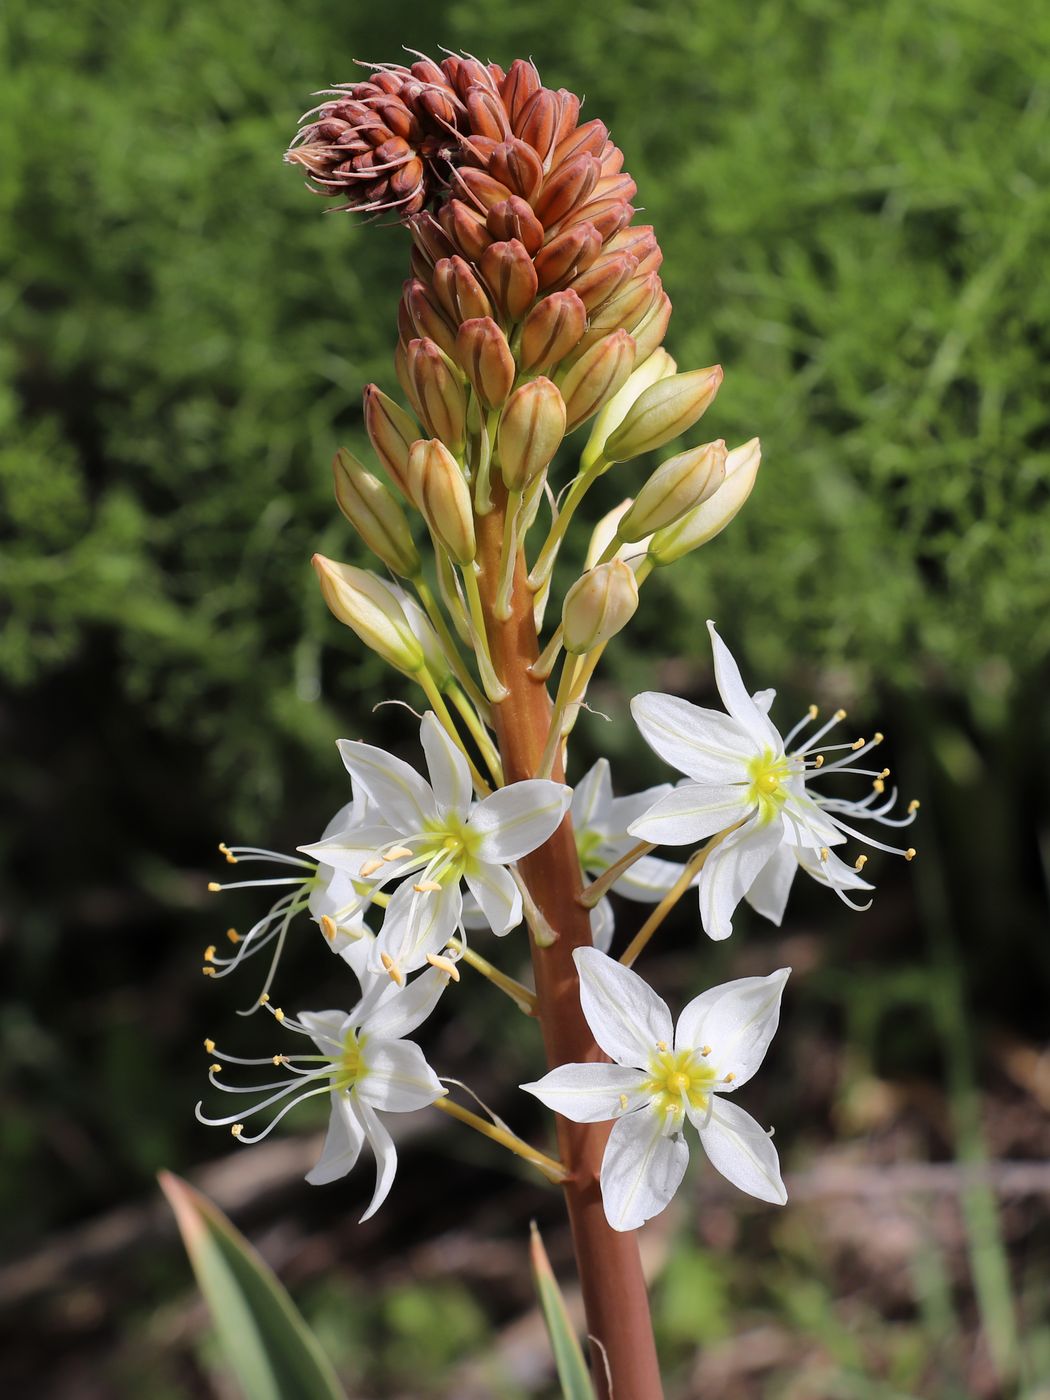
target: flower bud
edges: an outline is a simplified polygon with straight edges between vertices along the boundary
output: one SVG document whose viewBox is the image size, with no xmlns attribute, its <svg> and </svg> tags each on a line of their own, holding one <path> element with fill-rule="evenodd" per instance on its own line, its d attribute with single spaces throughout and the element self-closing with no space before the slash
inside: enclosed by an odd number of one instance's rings
<svg viewBox="0 0 1050 1400">
<path fill-rule="evenodd" d="M 572 280 L 571 287 L 580 297 L 589 312 L 599 307 L 617 292 L 636 273 L 637 260 L 632 255 L 620 253 L 601 257 L 590 267 Z"/>
<path fill-rule="evenodd" d="M 557 223 L 588 198 L 600 177 L 600 163 L 594 157 L 583 154 L 552 170 L 534 206 L 538 218 L 548 227 Z"/>
<path fill-rule="evenodd" d="M 418 279 L 413 279 L 405 283 L 403 299 L 417 337 L 433 339 L 446 354 L 455 354 L 455 330 L 451 321 L 445 314 L 433 290 L 425 283 Z"/>
<path fill-rule="evenodd" d="M 547 468 L 564 437 L 566 420 L 566 409 L 561 394 L 550 380 L 542 376 L 519 387 L 510 397 L 503 411 L 497 434 L 498 451 L 502 474 L 509 491 L 521 492 L 537 476 Z"/>
<path fill-rule="evenodd" d="M 368 384 L 363 393 L 365 427 L 374 451 L 391 478 L 408 500 L 412 500 L 407 473 L 409 449 L 418 436 L 418 427 L 412 418 L 374 384 Z"/>
<path fill-rule="evenodd" d="M 500 313 L 506 320 L 517 321 L 523 317 L 535 298 L 538 288 L 537 274 L 532 260 L 523 244 L 515 240 L 493 243 L 482 256 L 480 267 L 482 274 Z"/>
<path fill-rule="evenodd" d="M 485 212 L 507 199 L 515 193 L 486 172 L 475 167 L 461 166 L 456 169 L 456 183 L 465 189 L 470 199 Z"/>
<path fill-rule="evenodd" d="M 557 365 L 571 353 L 582 337 L 586 328 L 586 309 L 575 291 L 565 290 L 545 296 L 532 310 L 523 322 L 519 354 L 522 372 L 545 371 Z"/>
<path fill-rule="evenodd" d="M 520 198 L 530 202 L 541 187 L 544 174 L 542 163 L 532 147 L 516 138 L 510 138 L 499 145 L 492 151 L 488 164 L 489 173 Z"/>
<path fill-rule="evenodd" d="M 492 237 L 499 241 L 519 240 L 531 256 L 536 255 L 543 246 L 545 231 L 529 204 L 518 196 L 513 197 L 488 211 L 486 226 Z"/>
<path fill-rule="evenodd" d="M 657 567 L 670 564 L 715 537 L 730 523 L 746 501 L 753 487 L 761 461 L 760 439 L 755 438 L 730 452 L 726 458 L 724 483 L 711 497 L 679 520 L 655 533 L 649 545 L 648 557 Z"/>
<path fill-rule="evenodd" d="M 486 229 L 484 216 L 461 200 L 451 199 L 438 211 L 437 219 L 449 239 L 469 259 L 476 262 L 489 244 L 493 241 Z"/>
<path fill-rule="evenodd" d="M 451 258 L 439 260 L 434 269 L 433 283 L 435 295 L 452 325 L 457 326 L 467 319 L 492 315 L 492 307 L 489 297 L 468 263 L 461 257 L 455 256 Z"/>
<path fill-rule="evenodd" d="M 714 366 L 661 379 L 644 391 L 633 404 L 620 426 L 609 436 L 602 453 L 611 462 L 624 461 L 660 447 L 692 426 L 710 405 L 723 379 L 721 366 Z"/>
<path fill-rule="evenodd" d="M 451 663 L 434 628 L 422 607 L 410 593 L 395 583 L 391 587 L 399 602 L 409 625 L 423 651 L 424 663 L 439 690 L 444 690 L 454 675 Z"/>
<path fill-rule="evenodd" d="M 373 553 L 394 573 L 403 577 L 416 577 L 421 569 L 420 557 L 413 541 L 408 521 L 402 509 L 386 485 L 369 472 L 351 452 L 344 448 L 336 453 L 332 463 L 336 498 L 341 511 Z"/>
<path fill-rule="evenodd" d="M 632 333 L 638 347 L 638 359 L 641 363 L 660 347 L 666 334 L 672 311 L 672 302 L 664 291 L 639 323 L 633 328 Z"/>
<path fill-rule="evenodd" d="M 641 277 L 631 277 L 616 293 L 605 300 L 602 305 L 595 308 L 590 317 L 588 335 L 598 337 L 620 327 L 629 331 L 642 320 L 659 298 L 662 288 L 658 274 L 653 272 Z"/>
<path fill-rule="evenodd" d="M 591 466 L 601 454 L 606 440 L 622 422 L 631 407 L 643 391 L 655 383 L 676 373 L 677 366 L 673 358 L 664 349 L 657 349 L 636 368 L 619 391 L 604 406 L 597 418 L 581 457 L 581 464 L 585 469 Z"/>
<path fill-rule="evenodd" d="M 585 570 L 591 569 L 617 537 L 620 522 L 630 509 L 633 503 L 632 498 L 626 498 L 599 520 L 594 527 L 589 541 L 584 563 Z M 622 546 L 615 557 L 622 557 L 627 548 L 633 554 L 639 553 L 633 546 Z"/>
<path fill-rule="evenodd" d="M 326 604 L 337 619 L 351 628 L 366 645 L 398 670 L 411 674 L 418 672 L 424 664 L 424 653 L 406 618 L 396 595 L 391 587 L 371 572 L 315 554 L 312 560 Z"/>
<path fill-rule="evenodd" d="M 516 59 L 509 67 L 501 85 L 500 91 L 504 106 L 510 115 L 512 123 L 516 124 L 525 104 L 541 86 L 539 76 L 534 65 L 528 60 Z"/>
<path fill-rule="evenodd" d="M 568 432 L 588 418 L 613 396 L 630 375 L 635 359 L 635 343 L 628 333 L 621 328 L 590 347 L 565 374 L 559 387 L 566 404 Z"/>
<path fill-rule="evenodd" d="M 414 442 L 409 455 L 408 474 L 415 500 L 434 534 L 456 563 L 464 565 L 472 561 L 477 553 L 470 492 L 459 465 L 443 443 L 435 439 Z"/>
<path fill-rule="evenodd" d="M 602 240 L 599 232 L 589 223 L 581 222 L 552 238 L 535 257 L 535 264 L 540 287 L 545 290 L 549 290 L 565 280 L 577 276 L 592 265 L 602 249 Z"/>
<path fill-rule="evenodd" d="M 455 342 L 455 357 L 468 376 L 481 402 L 489 409 L 498 408 L 504 403 L 512 389 L 516 372 L 514 358 L 506 339 L 499 327 L 490 317 L 470 319 L 461 325 Z"/>
<path fill-rule="evenodd" d="M 570 654 L 582 654 L 604 644 L 627 624 L 638 607 L 638 586 L 633 570 L 621 560 L 614 560 L 590 569 L 569 589 L 564 602 L 562 618 L 564 648 Z"/>
<path fill-rule="evenodd" d="M 725 442 L 718 440 L 681 453 L 662 464 L 640 490 L 633 506 L 621 522 L 619 533 L 623 540 L 633 543 L 671 524 L 714 495 L 724 482 L 727 456 Z"/>
<path fill-rule="evenodd" d="M 466 393 L 458 370 L 433 341 L 416 339 L 409 343 L 406 354 L 406 369 L 420 417 L 429 433 L 443 442 L 454 455 L 462 452 L 466 437 Z"/>
<path fill-rule="evenodd" d="M 546 163 L 556 141 L 560 114 L 560 106 L 557 94 L 541 87 L 523 104 L 514 122 L 515 134 L 536 150 L 542 162 Z"/>
</svg>

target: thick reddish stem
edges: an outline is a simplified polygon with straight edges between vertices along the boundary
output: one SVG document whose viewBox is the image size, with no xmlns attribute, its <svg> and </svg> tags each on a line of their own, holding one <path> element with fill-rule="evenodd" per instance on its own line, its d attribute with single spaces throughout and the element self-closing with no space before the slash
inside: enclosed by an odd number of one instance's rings
<svg viewBox="0 0 1050 1400">
<path fill-rule="evenodd" d="M 556 1115 L 560 1156 L 573 1174 L 564 1187 L 585 1307 L 595 1389 L 601 1400 L 659 1400 L 663 1394 L 636 1234 L 612 1231 L 604 1213 L 597 1179 L 610 1124 L 577 1124 Z M 572 951 L 591 942 L 589 913 L 577 903 L 582 879 L 570 818 L 566 818 L 549 842 L 518 863 L 533 899 L 558 936 L 550 947 L 531 945 L 540 1020 L 549 1066 L 604 1059 L 582 1014 Z M 480 583 L 494 668 L 510 694 L 492 710 L 507 783 L 534 777 L 546 740 L 552 713 L 546 685 L 534 679 L 527 668 L 539 655 L 532 600 L 522 557 L 518 558 L 509 620 L 500 623 L 493 614 L 503 537 L 503 496 L 499 494 L 494 511 L 478 519 Z M 552 778 L 564 780 L 559 753 Z"/>
</svg>

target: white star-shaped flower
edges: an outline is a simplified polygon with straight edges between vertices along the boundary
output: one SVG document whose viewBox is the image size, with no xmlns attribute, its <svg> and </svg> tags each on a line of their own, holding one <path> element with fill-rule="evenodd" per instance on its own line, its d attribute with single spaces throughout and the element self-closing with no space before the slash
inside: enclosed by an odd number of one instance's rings
<svg viewBox="0 0 1050 1400">
<path fill-rule="evenodd" d="M 367 796 L 377 823 L 335 834 L 300 850 L 348 874 L 367 894 L 394 880 L 402 881 L 392 893 L 375 946 L 373 964 L 399 981 L 439 952 L 462 924 L 461 881 L 465 882 L 493 931 L 501 936 L 522 921 L 522 899 L 508 866 L 544 843 L 558 827 L 569 806 L 572 791 L 565 785 L 538 779 L 512 783 L 475 802 L 467 763 L 434 715 L 427 712 L 419 729 L 429 774 L 429 783 L 403 760 L 365 743 L 341 740 L 338 747 L 356 788 Z"/>
<path fill-rule="evenodd" d="M 613 797 L 609 760 L 600 757 L 574 788 L 570 812 L 581 868 L 592 877 L 598 877 L 638 843 L 627 831 L 630 825 L 672 788 L 666 783 L 626 797 Z M 644 903 L 657 903 L 670 889 L 682 873 L 682 865 L 653 857 L 642 857 L 631 865 L 613 884 L 612 889 L 627 898 Z M 604 896 L 591 911 L 592 940 L 603 951 L 608 949 L 614 928 L 614 915 L 611 901 Z"/>
<path fill-rule="evenodd" d="M 764 978 L 748 977 L 710 989 L 688 1003 L 674 1028 L 668 1007 L 638 974 L 593 948 L 577 948 L 573 955 L 579 973 L 581 1005 L 596 1042 L 614 1063 L 569 1064 L 554 1069 L 537 1082 L 521 1086 L 559 1114 L 579 1123 L 615 1119 L 599 1173 L 603 1204 L 610 1225 L 616 1230 L 633 1230 L 664 1209 L 681 1183 L 690 1154 L 683 1130 L 687 1119 L 697 1130 L 708 1159 L 721 1174 L 750 1195 L 781 1205 L 787 1198 L 771 1136 L 749 1115 L 726 1097 L 750 1079 L 761 1064 L 778 1023 L 782 991 L 790 970 L 784 968 Z"/>
<path fill-rule="evenodd" d="M 915 851 L 891 847 L 847 825 L 843 816 L 877 821 L 890 827 L 910 824 L 918 804 L 910 804 L 906 818 L 888 818 L 896 793 L 882 802 L 886 773 L 855 766 L 884 736 L 826 747 L 820 741 L 846 714 L 841 710 L 793 749 L 791 745 L 816 717 L 816 707 L 783 739 L 767 715 L 774 691 L 748 693 L 732 655 L 708 621 L 714 656 L 716 684 L 728 714 L 702 708 L 670 695 L 647 691 L 632 700 L 632 713 L 643 736 L 654 751 L 684 774 L 687 779 L 662 797 L 628 828 L 632 836 L 659 844 L 691 844 L 727 832 L 709 854 L 697 881 L 702 923 L 710 937 L 721 940 L 731 934 L 733 911 L 746 895 L 760 912 L 779 922 L 795 872 L 800 866 L 834 889 L 849 904 L 845 890 L 872 888 L 857 874 L 868 858 L 863 855 L 851 869 L 830 848 L 852 836 L 873 847 L 911 858 Z M 863 775 L 873 779 L 872 792 L 859 802 L 813 794 L 806 785 L 819 770 L 822 776 L 831 773 Z M 825 753 L 845 749 L 847 756 L 826 764 Z"/>
<path fill-rule="evenodd" d="M 274 1014 L 284 1028 L 311 1039 L 318 1053 L 247 1059 L 224 1054 L 207 1041 L 206 1048 L 216 1061 L 209 1074 L 214 1088 L 228 1093 L 264 1095 L 258 1102 L 229 1116 L 208 1117 L 197 1104 L 197 1119 L 211 1126 L 229 1125 L 241 1143 L 258 1143 L 297 1103 L 324 1094 L 330 1095 L 331 1111 L 327 1135 L 320 1158 L 305 1179 L 312 1184 L 324 1184 L 344 1176 L 353 1168 L 367 1139 L 376 1160 L 376 1188 L 362 1221 L 373 1215 L 387 1197 L 396 1169 L 398 1155 L 381 1115 L 422 1109 L 447 1093 L 417 1045 L 404 1038 L 429 1016 L 448 981 L 446 973 L 430 968 L 401 989 L 388 978 L 365 977 L 362 998 L 351 1013 L 335 1010 L 304 1012 L 295 1020 L 277 1009 Z M 279 1067 L 288 1070 L 287 1077 L 251 1087 L 227 1084 L 222 1075 L 223 1064 Z M 272 1118 L 260 1132 L 245 1136 L 242 1120 L 268 1109 L 275 1109 Z"/>
</svg>

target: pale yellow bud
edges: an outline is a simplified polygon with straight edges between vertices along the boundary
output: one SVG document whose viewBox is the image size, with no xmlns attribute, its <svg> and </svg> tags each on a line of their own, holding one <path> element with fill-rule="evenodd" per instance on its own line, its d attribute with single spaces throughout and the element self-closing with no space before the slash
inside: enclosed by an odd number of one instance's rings
<svg viewBox="0 0 1050 1400">
<path fill-rule="evenodd" d="M 719 365 L 662 379 L 645 390 L 635 401 L 619 427 L 610 435 L 603 449 L 603 456 L 612 462 L 624 461 L 660 447 L 692 426 L 710 405 L 723 379 L 723 371 Z"/>
<path fill-rule="evenodd" d="M 617 537 L 619 524 L 634 503 L 628 497 L 599 520 L 592 531 L 584 563 L 585 570 L 591 569 Z"/>
<path fill-rule="evenodd" d="M 422 512 L 434 534 L 456 563 L 464 565 L 473 561 L 477 551 L 470 491 L 459 464 L 439 439 L 418 440 L 410 447 L 408 463 L 408 479 L 413 498 Z"/>
<path fill-rule="evenodd" d="M 561 395 L 551 380 L 541 376 L 519 387 L 510 397 L 503 411 L 498 429 L 497 438 L 501 472 L 509 490 L 519 492 L 548 467 L 564 437 L 566 422 L 566 407 Z"/>
<path fill-rule="evenodd" d="M 625 330 L 619 329 L 595 343 L 560 377 L 560 390 L 566 405 L 567 430 L 571 431 L 598 410 L 616 394 L 631 373 L 635 358 L 635 342 Z"/>
<path fill-rule="evenodd" d="M 715 537 L 732 521 L 751 493 L 761 461 L 760 439 L 755 438 L 730 452 L 726 459 L 724 481 L 714 495 L 679 520 L 656 533 L 650 542 L 648 557 L 656 566 L 670 564 Z"/>
<path fill-rule="evenodd" d="M 601 456 L 606 441 L 620 424 L 641 393 L 652 385 L 675 374 L 677 367 L 673 358 L 663 348 L 658 348 L 632 373 L 622 387 L 604 406 L 596 418 L 592 430 L 581 457 L 581 465 L 586 470 Z"/>
<path fill-rule="evenodd" d="M 364 643 L 395 668 L 410 674 L 418 672 L 424 665 L 423 651 L 409 624 L 392 587 L 371 572 L 315 554 L 312 560 L 326 604 L 335 617 L 353 630 Z"/>
<path fill-rule="evenodd" d="M 569 654 L 582 654 L 602 645 L 619 632 L 632 617 L 638 606 L 638 586 L 633 570 L 621 560 L 614 560 L 588 570 L 569 590 L 564 601 L 562 618 L 564 647 Z"/>
<path fill-rule="evenodd" d="M 367 471 L 361 462 L 344 447 L 336 453 L 333 462 L 333 471 L 336 499 L 343 514 L 354 527 L 364 542 L 393 573 L 403 577 L 415 577 L 421 571 L 420 557 L 413 541 L 407 517 L 390 490 L 376 477 Z"/>
<path fill-rule="evenodd" d="M 619 534 L 624 541 L 637 542 L 646 536 L 671 524 L 715 494 L 724 482 L 727 456 L 725 441 L 718 440 L 679 454 L 662 464 L 640 490 L 632 508 L 627 512 L 620 524 Z"/>
</svg>

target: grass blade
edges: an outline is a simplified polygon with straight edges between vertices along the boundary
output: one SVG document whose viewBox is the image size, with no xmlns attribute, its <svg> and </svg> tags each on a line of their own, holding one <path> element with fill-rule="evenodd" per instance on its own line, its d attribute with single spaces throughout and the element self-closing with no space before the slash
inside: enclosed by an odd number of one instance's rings
<svg viewBox="0 0 1050 1400">
<path fill-rule="evenodd" d="M 530 1257 L 532 1272 L 550 1339 L 564 1400 L 594 1400 L 594 1392 L 582 1351 L 568 1315 L 564 1301 L 537 1227 L 534 1221 L 531 1226 Z"/>
</svg>

